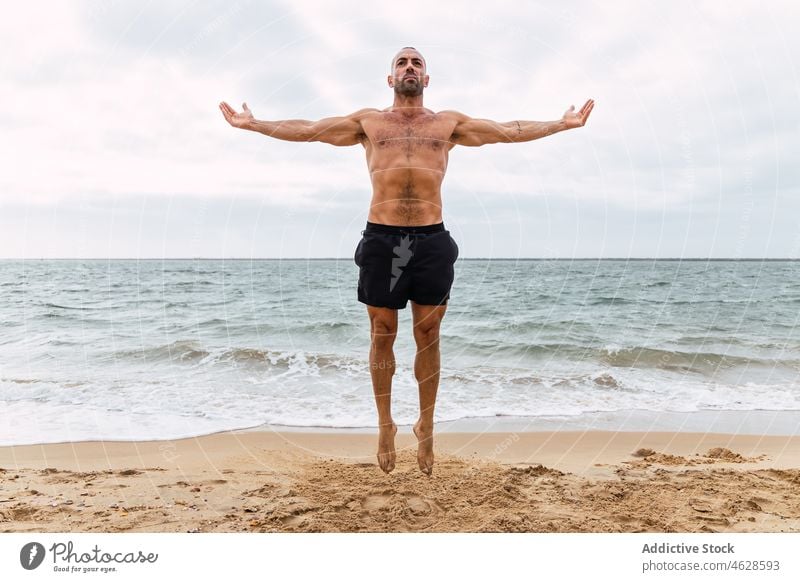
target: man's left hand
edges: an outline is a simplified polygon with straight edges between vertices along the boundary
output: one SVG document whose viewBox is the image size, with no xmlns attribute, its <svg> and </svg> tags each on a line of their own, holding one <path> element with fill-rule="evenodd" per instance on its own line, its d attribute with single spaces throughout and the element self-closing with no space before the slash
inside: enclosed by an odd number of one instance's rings
<svg viewBox="0 0 800 582">
<path fill-rule="evenodd" d="M 562 119 L 564 120 L 568 129 L 576 128 L 584 126 L 594 106 L 594 100 L 590 99 L 583 105 L 580 111 L 575 112 L 575 106 L 573 105 L 566 111 Z"/>
</svg>

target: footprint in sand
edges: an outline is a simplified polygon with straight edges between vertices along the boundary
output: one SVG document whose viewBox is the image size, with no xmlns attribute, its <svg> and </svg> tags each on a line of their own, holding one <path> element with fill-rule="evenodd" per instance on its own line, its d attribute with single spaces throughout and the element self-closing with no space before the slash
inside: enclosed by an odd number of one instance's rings
<svg viewBox="0 0 800 582">
<path fill-rule="evenodd" d="M 303 499 L 289 504 L 281 509 L 278 519 L 284 526 L 295 527 L 302 525 L 308 518 L 308 514 L 312 514 L 320 510 L 319 506 L 305 502 Z"/>
<path fill-rule="evenodd" d="M 428 517 L 442 512 L 444 510 L 434 500 L 414 495 L 406 495 L 394 492 L 390 493 L 368 495 L 361 500 L 360 507 L 362 511 L 368 512 L 407 510 L 414 516 L 423 517 Z M 354 509 L 360 508 L 358 504 L 350 502 L 347 507 Z"/>
<path fill-rule="evenodd" d="M 277 484 L 271 483 L 266 483 L 257 489 L 243 491 L 242 495 L 249 497 L 259 497 L 268 499 L 272 499 L 280 497 L 286 497 L 290 495 L 290 490 L 287 488 Z"/>
<path fill-rule="evenodd" d="M 384 508 L 388 504 L 390 500 L 390 496 L 386 495 L 369 495 L 364 498 L 361 502 L 361 508 L 369 512 L 379 510 Z"/>
<path fill-rule="evenodd" d="M 435 511 L 435 507 L 432 506 L 431 503 L 420 497 L 413 496 L 406 499 L 407 507 L 416 515 L 428 515 Z"/>
</svg>

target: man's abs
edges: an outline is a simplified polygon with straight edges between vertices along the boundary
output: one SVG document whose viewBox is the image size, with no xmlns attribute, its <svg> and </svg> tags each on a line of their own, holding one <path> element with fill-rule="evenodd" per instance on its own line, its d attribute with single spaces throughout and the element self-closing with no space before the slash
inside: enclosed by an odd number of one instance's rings
<svg viewBox="0 0 800 582">
<path fill-rule="evenodd" d="M 407 199 L 403 198 L 383 199 L 374 195 L 367 221 L 374 223 L 401 226 L 422 226 L 439 223 L 443 221 L 442 217 L 441 204 L 434 201 L 419 199 Z"/>
<path fill-rule="evenodd" d="M 384 171 L 372 172 L 373 195 L 368 220 L 375 223 L 403 226 L 422 226 L 442 222 L 442 213 L 441 186 L 443 174 L 440 170 L 397 168 Z"/>
</svg>

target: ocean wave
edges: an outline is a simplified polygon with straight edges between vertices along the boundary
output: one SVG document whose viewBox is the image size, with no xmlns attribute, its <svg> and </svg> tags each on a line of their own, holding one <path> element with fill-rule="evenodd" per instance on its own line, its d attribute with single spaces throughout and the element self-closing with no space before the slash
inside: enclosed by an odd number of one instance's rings
<svg viewBox="0 0 800 582">
<path fill-rule="evenodd" d="M 185 281 L 171 282 L 168 284 L 172 287 L 180 287 L 178 288 L 187 287 L 197 287 L 218 285 L 222 284 L 216 281 L 201 280 L 199 281 Z"/>
<path fill-rule="evenodd" d="M 320 371 L 345 372 L 359 371 L 364 372 L 368 371 L 368 363 L 365 358 L 361 358 L 327 353 L 313 353 L 301 351 L 273 350 L 248 348 L 234 348 L 216 353 L 213 361 L 222 363 L 230 362 L 250 364 L 254 363 L 267 365 L 269 368 L 302 373 L 306 372 L 315 375 Z"/>
<path fill-rule="evenodd" d="M 92 310 L 98 310 L 107 309 L 107 307 L 99 307 L 77 306 L 68 306 L 52 303 L 43 303 L 42 306 L 47 308 L 67 310 L 77 310 L 81 311 Z"/>
<path fill-rule="evenodd" d="M 706 300 L 689 299 L 671 299 L 662 301 L 644 300 L 645 302 L 654 303 L 662 303 L 669 306 L 680 305 L 694 305 L 717 304 L 746 304 L 755 306 L 765 301 L 765 298 L 748 298 L 736 299 L 715 298 Z"/>
<path fill-rule="evenodd" d="M 757 355 L 737 355 L 715 351 L 702 351 L 678 350 L 648 346 L 608 346 L 598 347 L 596 343 L 582 343 L 578 337 L 576 342 L 529 343 L 507 339 L 473 339 L 457 336 L 444 339 L 444 345 L 450 345 L 452 352 L 476 355 L 486 358 L 530 358 L 536 360 L 575 362 L 594 362 L 615 367 L 654 368 L 667 370 L 712 373 L 717 370 L 751 366 L 770 367 L 779 367 L 800 371 L 800 359 L 793 358 L 761 357 Z M 720 338 L 699 338 L 693 336 L 685 339 L 705 339 L 698 348 L 707 347 L 702 344 L 713 344 L 723 348 L 724 340 Z M 729 343 L 756 349 L 764 349 L 763 345 L 755 345 L 733 340 Z M 793 343 L 774 346 L 789 350 Z"/>
<path fill-rule="evenodd" d="M 168 344 L 136 350 L 124 350 L 115 352 L 108 357 L 119 358 L 142 362 L 165 363 L 186 363 L 209 366 L 224 365 L 262 365 L 272 369 L 287 371 L 304 372 L 314 375 L 322 370 L 341 371 L 351 371 L 357 368 L 368 370 L 366 359 L 336 354 L 307 352 L 299 350 L 266 349 L 245 347 L 211 348 L 203 347 L 196 340 L 180 340 Z"/>
<path fill-rule="evenodd" d="M 495 368 L 480 366 L 461 370 L 442 370 L 441 377 L 444 382 L 453 382 L 465 385 L 490 385 L 500 389 L 524 389 L 529 387 L 564 388 L 572 388 L 589 387 L 599 390 L 627 390 L 624 381 L 609 371 L 604 370 L 582 373 L 561 373 L 546 375 L 538 373 L 532 373 L 528 370 L 516 368 Z"/>
<path fill-rule="evenodd" d="M 126 359 L 152 361 L 195 361 L 200 360 L 209 356 L 211 352 L 201 347 L 198 342 L 190 340 L 177 340 L 169 344 L 149 347 L 133 350 L 122 350 L 111 353 L 109 357 L 113 359 Z"/>
<path fill-rule="evenodd" d="M 602 296 L 598 297 L 594 297 L 585 304 L 590 305 L 635 305 L 648 301 L 639 299 L 628 299 L 624 297 L 614 296 Z"/>
<path fill-rule="evenodd" d="M 46 380 L 31 378 L 0 378 L 0 382 L 7 382 L 17 384 L 35 384 L 40 383 Z"/>
<path fill-rule="evenodd" d="M 709 373 L 722 369 L 729 369 L 737 367 L 760 366 L 774 367 L 779 366 L 800 370 L 800 360 L 786 360 L 771 358 L 763 358 L 740 356 L 710 352 L 686 352 L 646 347 L 629 347 L 625 348 L 607 347 L 595 352 L 597 358 L 602 362 L 614 367 L 645 368 L 655 368 L 667 370 Z"/>
</svg>

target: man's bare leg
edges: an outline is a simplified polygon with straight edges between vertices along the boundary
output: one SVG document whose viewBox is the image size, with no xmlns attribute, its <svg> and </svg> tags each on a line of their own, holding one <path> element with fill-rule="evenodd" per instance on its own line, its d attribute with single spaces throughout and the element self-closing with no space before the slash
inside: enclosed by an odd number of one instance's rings
<svg viewBox="0 0 800 582">
<path fill-rule="evenodd" d="M 433 445 L 433 424 L 435 403 L 440 377 L 440 362 L 439 333 L 441 321 L 445 313 L 446 305 L 438 306 L 419 305 L 412 302 L 414 333 L 417 349 L 414 370 L 419 387 L 420 415 L 413 429 L 418 441 L 418 463 L 421 470 L 428 475 L 432 474 L 434 460 Z"/>
<path fill-rule="evenodd" d="M 394 441 L 397 428 L 392 418 L 391 411 L 391 387 L 392 379 L 395 369 L 395 360 L 393 350 L 393 345 L 397 331 L 397 310 L 386 308 L 367 306 L 371 327 L 370 369 L 378 415 L 379 432 L 377 457 L 380 468 L 387 474 L 395 468 L 396 453 Z"/>
</svg>

